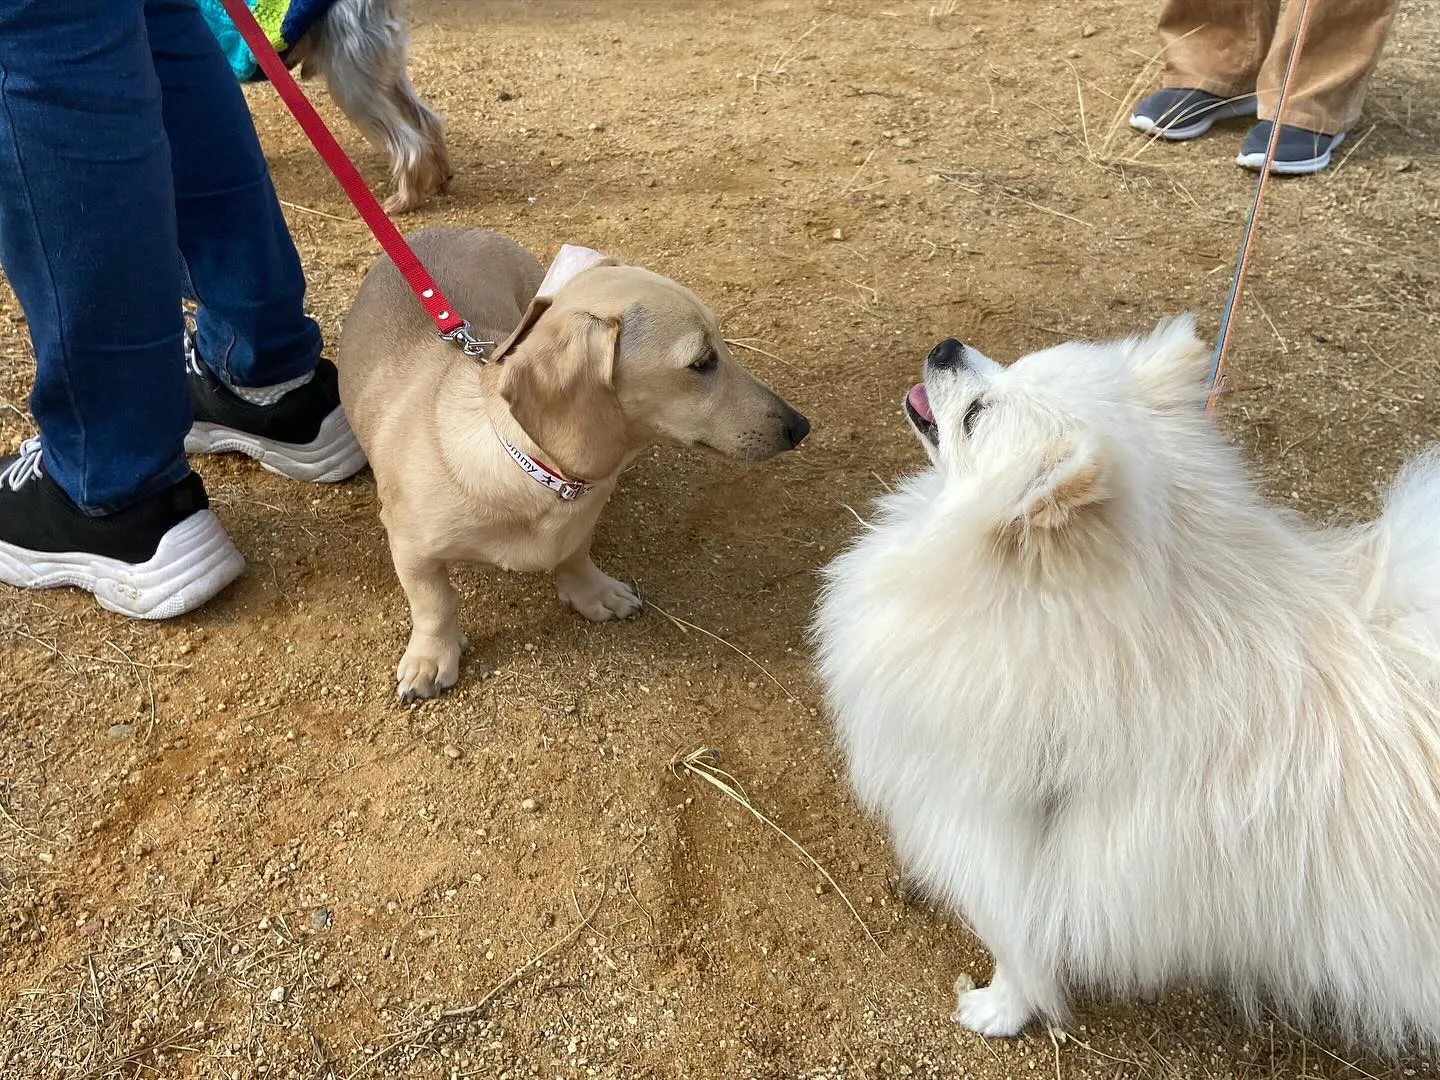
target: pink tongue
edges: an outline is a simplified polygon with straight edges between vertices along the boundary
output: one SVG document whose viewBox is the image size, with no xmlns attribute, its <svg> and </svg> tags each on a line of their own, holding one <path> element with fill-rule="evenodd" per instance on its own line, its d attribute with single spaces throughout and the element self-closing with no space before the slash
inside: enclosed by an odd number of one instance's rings
<svg viewBox="0 0 1440 1080">
<path fill-rule="evenodd" d="M 920 417 L 928 422 L 934 423 L 934 419 L 925 385 L 921 383 L 914 386 L 909 392 L 907 400 L 911 406 Z"/>
</svg>

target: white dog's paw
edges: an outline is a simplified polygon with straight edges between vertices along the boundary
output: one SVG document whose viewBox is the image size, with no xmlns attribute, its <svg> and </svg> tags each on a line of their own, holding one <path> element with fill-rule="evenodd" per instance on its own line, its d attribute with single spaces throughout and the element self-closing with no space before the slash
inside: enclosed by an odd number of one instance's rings
<svg viewBox="0 0 1440 1080">
<path fill-rule="evenodd" d="M 562 602 L 593 622 L 627 618 L 641 611 L 642 603 L 637 593 L 629 586 L 594 569 L 592 573 L 580 578 L 557 581 L 557 590 Z"/>
<path fill-rule="evenodd" d="M 397 668 L 397 694 L 402 703 L 411 703 L 417 700 L 435 697 L 454 685 L 458 678 L 460 656 L 469 646 L 468 638 L 462 633 L 450 640 L 428 635 L 422 636 L 412 634 L 409 644 Z"/>
<path fill-rule="evenodd" d="M 1007 987 L 993 983 L 990 987 L 964 990 L 957 995 L 957 1007 L 952 1019 L 970 1030 L 987 1037 L 1007 1037 L 1017 1035 L 1031 1019 L 1033 1014 L 1028 1002 Z"/>
</svg>

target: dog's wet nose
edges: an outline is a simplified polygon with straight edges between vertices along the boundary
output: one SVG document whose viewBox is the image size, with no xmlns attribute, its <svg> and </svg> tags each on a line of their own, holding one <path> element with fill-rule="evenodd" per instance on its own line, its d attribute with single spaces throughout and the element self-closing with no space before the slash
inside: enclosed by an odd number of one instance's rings
<svg viewBox="0 0 1440 1080">
<path fill-rule="evenodd" d="M 943 341 L 932 349 L 927 359 L 927 369 L 941 371 L 964 367 L 965 346 L 956 339 L 951 338 Z"/>
<path fill-rule="evenodd" d="M 791 409 L 787 412 L 785 434 L 791 448 L 798 446 L 809 434 L 811 426 L 808 419 L 797 411 Z"/>
</svg>

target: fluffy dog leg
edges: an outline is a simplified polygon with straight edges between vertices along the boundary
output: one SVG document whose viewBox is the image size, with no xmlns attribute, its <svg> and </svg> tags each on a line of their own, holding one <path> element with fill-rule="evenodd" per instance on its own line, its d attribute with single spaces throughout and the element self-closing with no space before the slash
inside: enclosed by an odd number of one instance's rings
<svg viewBox="0 0 1440 1080">
<path fill-rule="evenodd" d="M 997 962 L 991 982 L 986 988 L 966 989 L 957 993 L 957 1004 L 953 1020 L 972 1031 L 987 1037 L 1005 1037 L 1017 1035 L 1035 1016 L 1036 1011 L 1019 980 L 1008 965 Z"/>
<path fill-rule="evenodd" d="M 323 73 L 335 102 L 366 136 L 387 149 L 391 163 L 394 192 L 384 205 L 388 212 L 404 212 L 416 209 L 428 195 L 442 191 L 452 175 L 441 120 L 416 93 L 406 73 L 406 45 L 404 28 L 390 0 L 338 0 L 302 43 L 304 71 Z"/>
</svg>

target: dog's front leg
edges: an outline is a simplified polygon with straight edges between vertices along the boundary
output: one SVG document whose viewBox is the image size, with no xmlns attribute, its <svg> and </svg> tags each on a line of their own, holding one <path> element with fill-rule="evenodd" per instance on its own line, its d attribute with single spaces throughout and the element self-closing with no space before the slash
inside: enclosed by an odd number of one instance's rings
<svg viewBox="0 0 1440 1080">
<path fill-rule="evenodd" d="M 554 581 L 561 601 L 592 621 L 602 621 L 633 616 L 642 608 L 642 602 L 633 588 L 605 574 L 595 565 L 590 556 L 590 539 L 588 535 L 581 546 L 554 568 Z"/>
<path fill-rule="evenodd" d="M 458 623 L 458 595 L 451 583 L 446 563 L 442 560 L 392 548 L 395 569 L 410 606 L 412 628 L 409 644 L 397 668 L 397 692 L 403 703 L 437 696 L 457 682 L 461 654 L 469 645 Z"/>
<path fill-rule="evenodd" d="M 987 1037 L 1005 1037 L 1017 1035 L 1034 1017 L 1036 1009 L 1014 969 L 997 958 L 995 969 L 990 984 L 983 988 L 958 989 L 956 1010 L 952 1019 L 972 1031 Z"/>
</svg>

